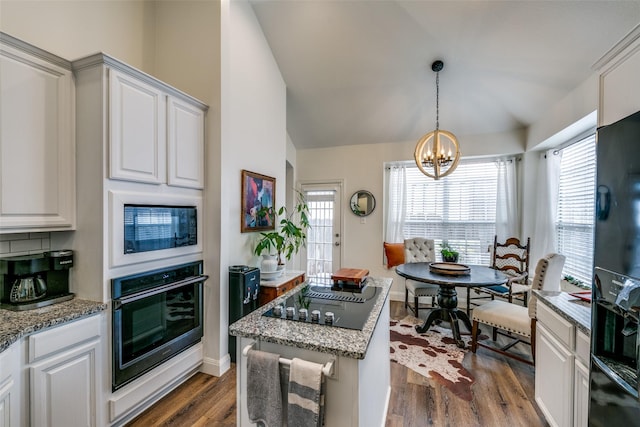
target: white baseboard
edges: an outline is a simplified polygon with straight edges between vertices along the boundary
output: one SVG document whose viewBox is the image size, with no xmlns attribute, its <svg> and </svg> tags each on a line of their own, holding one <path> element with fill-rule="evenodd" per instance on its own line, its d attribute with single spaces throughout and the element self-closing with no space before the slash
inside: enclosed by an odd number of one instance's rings
<svg viewBox="0 0 640 427">
<path fill-rule="evenodd" d="M 405 296 L 404 291 L 404 290 L 400 291 L 391 291 L 389 292 L 389 296 L 390 300 L 395 301 L 404 301 Z"/>
<path fill-rule="evenodd" d="M 201 372 L 218 377 L 222 376 L 226 372 L 230 369 L 231 359 L 228 353 L 223 358 L 219 360 L 205 357 L 203 361 L 200 371 Z"/>
</svg>

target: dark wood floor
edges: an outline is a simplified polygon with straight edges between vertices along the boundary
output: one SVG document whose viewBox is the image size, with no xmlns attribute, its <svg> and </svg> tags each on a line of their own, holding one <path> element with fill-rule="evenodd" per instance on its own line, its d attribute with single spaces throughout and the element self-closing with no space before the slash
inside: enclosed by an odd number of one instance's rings
<svg viewBox="0 0 640 427">
<path fill-rule="evenodd" d="M 534 368 L 527 365 L 481 348 L 475 355 L 469 351 L 462 364 L 474 375 L 476 382 L 472 388 L 473 398 L 471 402 L 460 399 L 444 387 L 396 363 L 391 363 L 391 397 L 386 426 L 390 427 L 447 426 L 457 427 L 476 426 L 507 427 L 524 426 L 529 427 L 548 426 L 534 401 Z M 235 365 L 220 378 L 202 374 L 197 374 L 155 405 L 131 422 L 128 426 L 235 426 L 236 421 L 235 408 Z M 406 313 L 402 303 L 391 302 L 391 317 L 397 319 L 404 317 Z M 528 346 L 522 346 L 519 351 L 528 353 Z"/>
</svg>

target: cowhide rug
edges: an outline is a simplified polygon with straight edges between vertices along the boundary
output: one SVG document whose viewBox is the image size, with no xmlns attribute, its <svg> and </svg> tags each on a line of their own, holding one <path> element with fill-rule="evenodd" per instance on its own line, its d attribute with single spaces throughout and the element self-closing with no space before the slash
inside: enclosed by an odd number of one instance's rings
<svg viewBox="0 0 640 427">
<path fill-rule="evenodd" d="M 437 325 L 432 325 L 426 333 L 420 335 L 415 329 L 415 325 L 424 323 L 423 321 L 412 316 L 408 316 L 400 320 L 390 320 L 390 353 L 391 360 L 407 367 L 427 378 L 431 378 L 447 388 L 460 398 L 468 401 L 472 400 L 471 387 L 475 381 L 474 376 L 463 367 L 462 362 L 469 345 L 471 338 L 468 334 L 461 337 L 467 345 L 465 349 L 458 348 L 452 336 L 451 330 Z"/>
</svg>

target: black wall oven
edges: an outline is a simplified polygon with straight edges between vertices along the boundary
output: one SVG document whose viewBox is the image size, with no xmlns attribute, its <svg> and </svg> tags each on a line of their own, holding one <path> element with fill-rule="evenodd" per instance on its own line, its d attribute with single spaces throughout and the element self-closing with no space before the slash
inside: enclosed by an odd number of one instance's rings
<svg viewBox="0 0 640 427">
<path fill-rule="evenodd" d="M 112 349 L 112 390 L 115 391 L 165 361 L 200 341 L 203 334 L 203 283 L 209 277 L 203 274 L 202 260 L 195 262 L 123 277 L 112 280 Z"/>
</svg>

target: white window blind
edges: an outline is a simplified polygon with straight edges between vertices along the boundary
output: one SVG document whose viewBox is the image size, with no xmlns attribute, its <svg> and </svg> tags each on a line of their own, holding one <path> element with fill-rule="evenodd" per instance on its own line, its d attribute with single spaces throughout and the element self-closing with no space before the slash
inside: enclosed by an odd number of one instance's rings
<svg viewBox="0 0 640 427">
<path fill-rule="evenodd" d="M 406 214 L 403 231 L 404 238 L 422 237 L 435 240 L 436 256 L 440 261 L 440 244 L 445 241 L 460 254 L 459 262 L 488 265 L 490 261 L 489 248 L 493 241 L 496 230 L 496 209 L 498 170 L 494 158 L 485 160 L 461 162 L 455 171 L 444 179 L 434 180 L 425 176 L 415 166 L 406 166 L 406 195 L 403 206 L 397 208 L 404 209 Z"/>
<path fill-rule="evenodd" d="M 594 226 L 596 157 L 595 134 L 590 136 L 562 149 L 562 157 L 560 167 L 558 206 L 556 224 L 558 251 L 566 257 L 566 261 L 563 272 L 581 281 L 590 287 L 593 267 Z"/>
</svg>

